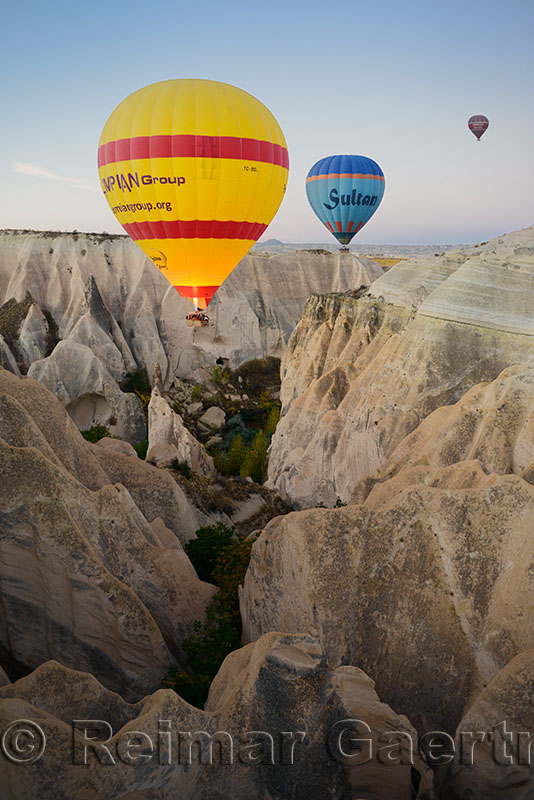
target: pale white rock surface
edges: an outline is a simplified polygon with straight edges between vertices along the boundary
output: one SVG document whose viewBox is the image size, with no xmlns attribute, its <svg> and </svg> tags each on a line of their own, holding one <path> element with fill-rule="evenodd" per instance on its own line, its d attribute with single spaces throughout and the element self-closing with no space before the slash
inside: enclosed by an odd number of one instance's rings
<svg viewBox="0 0 534 800">
<path fill-rule="evenodd" d="M 15 358 L 8 344 L 2 335 L 0 333 L 0 366 L 11 371 L 16 375 L 20 375 L 20 371 Z"/>
<path fill-rule="evenodd" d="M 419 483 L 446 488 L 464 488 L 469 485 L 485 485 L 491 473 L 523 475 L 534 461 L 534 367 L 513 366 L 505 369 L 493 382 L 474 385 L 456 404 L 442 406 L 427 416 L 416 429 L 402 440 L 382 467 L 364 479 L 356 486 L 352 496 L 353 501 L 365 501 L 368 507 L 377 508 L 396 494 Z"/>
<path fill-rule="evenodd" d="M 34 378 L 56 395 L 63 404 L 79 429 L 87 429 L 97 424 L 101 424 L 109 428 L 111 433 L 132 443 L 137 443 L 145 437 L 146 431 L 144 416 L 139 399 L 135 394 L 122 392 L 105 362 L 97 356 L 91 347 L 79 343 L 74 339 L 67 339 L 58 343 L 51 355 L 44 359 L 33 363 L 28 371 L 28 377 Z"/>
<path fill-rule="evenodd" d="M 534 289 L 534 227 L 495 239 L 480 247 L 415 262 L 401 262 L 375 281 L 363 296 L 336 295 L 312 297 L 289 343 L 282 365 L 282 416 L 271 444 L 268 485 L 302 508 L 321 501 L 332 506 L 338 497 L 347 502 L 353 495 L 355 486 L 384 466 L 400 442 L 436 409 L 458 402 L 475 384 L 494 381 L 505 368 L 518 364 L 530 368 L 534 363 L 534 314 L 529 299 Z"/>
<path fill-rule="evenodd" d="M 36 304 L 32 304 L 21 326 L 18 337 L 18 347 L 23 357 L 25 364 L 29 365 L 36 361 L 46 357 L 49 344 L 49 325 L 41 309 Z"/>
<path fill-rule="evenodd" d="M 302 250 L 287 254 L 246 256 L 225 283 L 210 306 L 211 327 L 193 330 L 186 326 L 185 317 L 192 309 L 190 301 L 180 298 L 161 273 L 128 237 L 91 234 L 72 234 L 5 231 L 0 234 L 0 304 L 12 298 L 22 301 L 28 291 L 42 310 L 50 313 L 58 327 L 59 339 L 69 338 L 79 321 L 89 310 L 123 354 L 127 370 L 128 350 L 139 367 L 145 367 L 150 379 L 157 363 L 168 386 L 175 375 L 195 378 L 202 367 L 210 367 L 217 357 L 227 358 L 232 368 L 249 359 L 281 354 L 309 295 L 315 292 L 342 291 L 366 286 L 383 272 L 377 263 L 348 253 Z M 107 314 L 97 313 L 95 306 L 106 309 Z M 101 300 L 94 300 L 95 290 Z M 108 314 L 112 322 L 104 321 Z"/>
<path fill-rule="evenodd" d="M 148 409 L 148 427 L 149 431 L 148 448 L 146 460 L 161 465 L 168 465 L 175 457 L 181 463 L 186 463 L 195 472 L 209 476 L 215 474 L 213 459 L 207 453 L 203 445 L 195 439 L 185 426 L 181 417 L 170 406 L 161 393 L 160 389 L 156 387 L 152 393 Z"/>
</svg>

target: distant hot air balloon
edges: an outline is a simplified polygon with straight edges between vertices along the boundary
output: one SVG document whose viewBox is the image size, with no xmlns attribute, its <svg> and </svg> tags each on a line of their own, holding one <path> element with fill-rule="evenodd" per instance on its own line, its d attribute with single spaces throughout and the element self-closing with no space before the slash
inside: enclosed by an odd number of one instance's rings
<svg viewBox="0 0 534 800">
<path fill-rule="evenodd" d="M 206 308 L 217 289 L 270 223 L 283 198 L 288 176 L 288 153 L 284 136 L 274 116 L 259 100 L 243 90 L 221 82 L 199 79 L 175 79 L 156 83 L 136 91 L 121 102 L 108 119 L 102 132 L 98 152 L 99 177 L 105 196 L 118 221 L 183 297 L 191 299 L 197 310 Z"/>
<path fill-rule="evenodd" d="M 385 182 L 383 172 L 377 163 L 371 159 L 360 155 L 336 155 L 321 159 L 311 168 L 306 179 L 306 191 L 311 207 L 322 222 L 341 244 L 347 245 L 358 231 L 367 223 L 378 207 L 384 194 Z"/>
<path fill-rule="evenodd" d="M 487 117 L 483 115 L 475 115 L 470 117 L 468 121 L 468 127 L 476 137 L 479 142 L 481 137 L 489 126 L 489 121 Z"/>
</svg>

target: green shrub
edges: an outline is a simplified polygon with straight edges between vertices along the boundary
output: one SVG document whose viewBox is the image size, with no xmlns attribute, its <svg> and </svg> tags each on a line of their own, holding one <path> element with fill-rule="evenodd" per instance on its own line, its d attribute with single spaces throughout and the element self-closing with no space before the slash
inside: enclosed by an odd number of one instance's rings
<svg viewBox="0 0 534 800">
<path fill-rule="evenodd" d="M 280 381 L 280 360 L 273 357 L 269 357 L 259 360 L 255 359 L 241 365 L 232 375 L 233 382 L 238 381 L 240 376 L 242 380 L 242 386 L 249 396 L 259 396 L 266 389 Z"/>
<path fill-rule="evenodd" d="M 203 392 L 202 388 L 199 384 L 195 384 L 191 392 L 191 400 L 194 402 L 199 402 L 202 400 Z"/>
<path fill-rule="evenodd" d="M 214 382 L 217 386 L 220 386 L 230 378 L 230 375 L 227 369 L 224 368 L 219 365 L 214 365 L 211 371 L 212 378 Z"/>
<path fill-rule="evenodd" d="M 241 645 L 240 634 L 225 617 L 219 617 L 213 606 L 209 606 L 206 613 L 206 621 L 203 623 L 198 620 L 193 624 L 194 633 L 184 641 L 183 647 L 187 660 L 187 664 L 192 674 L 182 672 L 175 668 L 168 673 L 162 684 L 163 688 L 169 688 L 175 691 L 191 705 L 202 708 L 207 698 L 210 686 L 224 659 L 227 655 Z"/>
<path fill-rule="evenodd" d="M 148 439 L 145 438 L 133 446 L 139 458 L 145 460 L 148 448 Z"/>
<path fill-rule="evenodd" d="M 267 473 L 269 439 L 261 429 L 255 437 L 251 448 L 247 453 L 240 470 L 241 476 L 245 477 L 249 476 L 257 483 L 261 484 L 265 480 Z"/>
<path fill-rule="evenodd" d="M 215 568 L 218 556 L 221 550 L 232 541 L 233 534 L 233 530 L 224 525 L 221 521 L 214 525 L 201 528 L 196 532 L 197 538 L 187 542 L 184 549 L 196 570 L 199 577 L 202 581 L 212 582 L 212 574 Z"/>
<path fill-rule="evenodd" d="M 107 427 L 100 424 L 97 424 L 92 426 L 88 429 L 80 431 L 81 435 L 87 440 L 94 443 L 98 442 L 101 439 L 110 435 L 110 431 Z"/>
<path fill-rule="evenodd" d="M 183 407 L 180 403 L 176 402 L 172 403 L 172 408 L 174 412 L 180 415 L 182 415 L 183 411 Z"/>
<path fill-rule="evenodd" d="M 193 472 L 190 466 L 185 462 L 179 462 L 178 458 L 174 458 L 170 464 L 171 469 L 175 470 L 187 478 L 191 478 L 193 476 Z"/>
<path fill-rule="evenodd" d="M 137 369 L 137 370 L 127 373 L 121 389 L 125 392 L 138 393 L 145 395 L 151 395 L 151 388 L 146 371 L 145 369 Z"/>
<path fill-rule="evenodd" d="M 244 414 L 241 412 L 238 413 L 228 418 L 223 429 L 223 447 L 228 451 L 236 435 L 240 435 L 246 446 L 251 443 L 255 435 L 254 431 L 245 424 Z"/>
</svg>

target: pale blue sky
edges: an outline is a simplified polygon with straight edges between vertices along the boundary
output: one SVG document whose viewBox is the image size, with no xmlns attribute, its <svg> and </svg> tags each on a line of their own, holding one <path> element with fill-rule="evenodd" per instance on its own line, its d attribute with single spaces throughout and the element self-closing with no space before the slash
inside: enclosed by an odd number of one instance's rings
<svg viewBox="0 0 534 800">
<path fill-rule="evenodd" d="M 398 0 L 282 2 L 256 3 L 237 0 L 193 2 L 60 2 L 4 2 L 2 13 L 2 136 L 0 227 L 122 232 L 97 185 L 96 150 L 101 130 L 109 114 L 126 95 L 149 83 L 175 77 L 202 77 L 229 82 L 251 92 L 269 107 L 280 123 L 288 143 L 291 164 L 288 190 L 279 212 L 263 237 L 299 242 L 328 241 L 328 234 L 309 208 L 304 189 L 305 174 L 317 159 L 337 152 L 367 155 L 379 163 L 387 177 L 383 204 L 353 243 L 445 243 L 474 242 L 532 224 L 534 203 L 533 0 Z M 469 115 L 487 114 L 491 124 L 479 145 L 466 127 Z"/>
</svg>

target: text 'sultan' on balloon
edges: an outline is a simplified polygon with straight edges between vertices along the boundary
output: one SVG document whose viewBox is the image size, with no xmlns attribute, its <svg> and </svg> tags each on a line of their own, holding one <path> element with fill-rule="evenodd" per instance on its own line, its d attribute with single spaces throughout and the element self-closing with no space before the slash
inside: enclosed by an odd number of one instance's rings
<svg viewBox="0 0 534 800">
<path fill-rule="evenodd" d="M 190 298 L 198 308 L 206 308 L 218 287 L 266 229 L 279 207 L 286 188 L 289 163 L 285 138 L 274 116 L 259 100 L 243 90 L 221 82 L 198 79 L 177 79 L 152 84 L 135 92 L 122 101 L 108 119 L 101 136 L 98 153 L 100 183 L 111 209 L 125 230 L 152 260 L 182 296 Z"/>
<path fill-rule="evenodd" d="M 489 126 L 489 121 L 487 117 L 483 115 L 475 115 L 470 117 L 468 121 L 468 126 L 471 131 L 476 137 L 479 142 L 481 137 Z"/>
<path fill-rule="evenodd" d="M 378 207 L 384 194 L 385 184 L 384 174 L 378 164 L 370 158 L 357 155 L 335 155 L 321 159 L 311 168 L 306 179 L 306 192 L 311 206 L 318 217 L 339 242 L 345 245 L 349 243 L 357 232 L 368 222 Z"/>
</svg>

